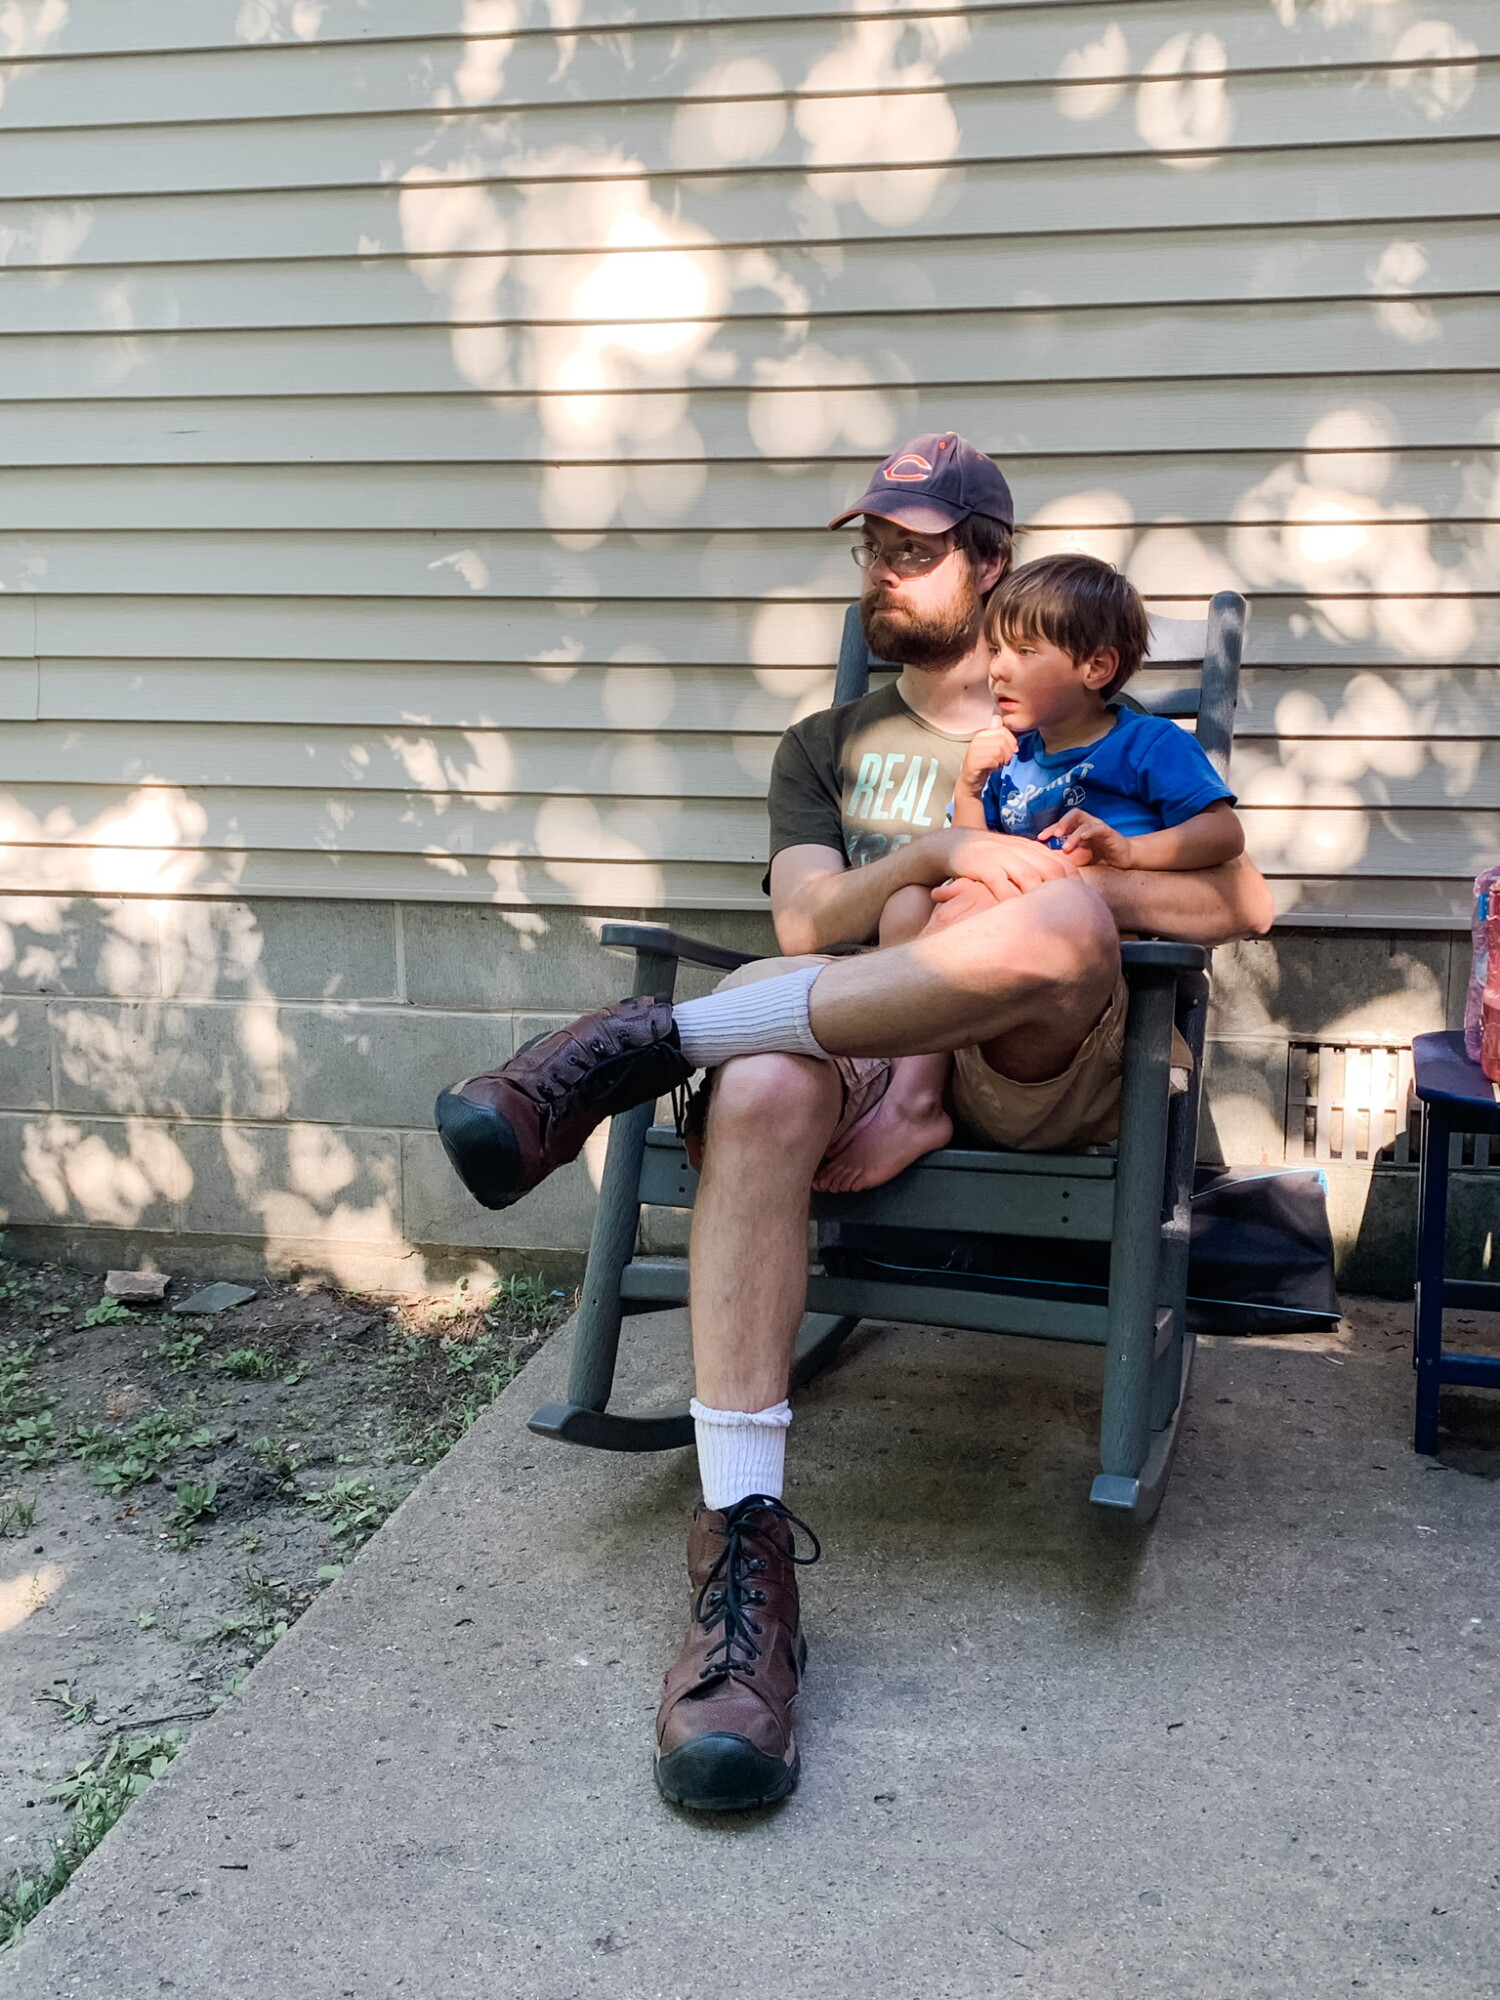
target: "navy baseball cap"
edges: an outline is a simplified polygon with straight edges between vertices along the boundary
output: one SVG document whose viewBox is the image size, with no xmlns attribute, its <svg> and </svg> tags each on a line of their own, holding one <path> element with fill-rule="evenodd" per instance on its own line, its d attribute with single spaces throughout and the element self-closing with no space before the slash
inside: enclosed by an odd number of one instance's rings
<svg viewBox="0 0 1500 2000">
<path fill-rule="evenodd" d="M 1010 488 L 994 462 L 954 432 L 918 436 L 884 461 L 862 496 L 828 525 L 838 529 L 862 514 L 873 515 L 925 533 L 940 533 L 952 528 L 972 513 L 983 513 L 1013 527 L 1014 511 Z"/>
</svg>

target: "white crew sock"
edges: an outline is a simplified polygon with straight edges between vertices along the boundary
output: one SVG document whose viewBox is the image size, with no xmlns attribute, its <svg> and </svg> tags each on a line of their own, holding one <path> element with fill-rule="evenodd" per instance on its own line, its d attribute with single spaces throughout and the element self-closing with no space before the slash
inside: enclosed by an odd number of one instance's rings
<svg viewBox="0 0 1500 2000">
<path fill-rule="evenodd" d="M 704 998 L 675 1004 L 673 1013 L 683 1056 L 696 1069 L 707 1069 L 740 1055 L 783 1052 L 823 1058 L 828 1054 L 814 1038 L 809 1022 L 809 992 L 824 967 L 817 965 L 714 993 Z"/>
<path fill-rule="evenodd" d="M 705 1505 L 720 1512 L 755 1494 L 779 1499 L 783 1494 L 786 1436 L 792 1415 L 788 1401 L 757 1412 L 724 1411 L 704 1406 L 695 1398 L 690 1402 Z"/>
</svg>

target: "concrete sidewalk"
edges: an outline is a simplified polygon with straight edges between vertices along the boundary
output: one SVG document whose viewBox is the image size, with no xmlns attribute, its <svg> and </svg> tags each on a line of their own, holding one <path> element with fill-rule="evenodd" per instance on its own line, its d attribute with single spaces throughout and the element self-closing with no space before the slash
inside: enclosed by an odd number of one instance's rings
<svg viewBox="0 0 1500 2000">
<path fill-rule="evenodd" d="M 700 2000 L 751 1993 L 791 2000 L 1134 2000 L 1333 2000 L 1475 2000 L 1499 1994 L 1496 1484 L 1415 1460 L 1406 1441 L 1411 1381 L 1401 1311 L 1369 1307 L 1352 1347 L 1220 1343 L 1201 1351 L 1178 1473 L 1161 1519 L 1146 1537 L 1088 1509 L 1096 1355 L 919 1329 L 862 1328 L 847 1362 L 800 1399 L 789 1499 L 824 1535 L 826 1559 L 803 1580 L 813 1658 L 803 1715 L 804 1784 L 785 1808 L 718 1824 L 664 1809 L 652 1790 L 647 1757 L 656 1686 L 686 1614 L 680 1555 L 695 1480 L 688 1455 L 633 1460 L 571 1451 L 529 1437 L 524 1417 L 563 1381 L 565 1340 L 543 1354 L 258 1670 L 242 1693 L 127 1818 L 0 1968 L 3 2000 L 576 2000 Z M 654 1401 L 684 1387 L 685 1328 L 672 1313 L 627 1326 L 631 1396 Z"/>
</svg>

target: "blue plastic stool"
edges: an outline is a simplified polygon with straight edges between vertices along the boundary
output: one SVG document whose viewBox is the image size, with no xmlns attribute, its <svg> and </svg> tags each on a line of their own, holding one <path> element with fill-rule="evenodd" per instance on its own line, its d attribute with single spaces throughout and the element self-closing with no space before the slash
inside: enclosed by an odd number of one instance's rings
<svg viewBox="0 0 1500 2000">
<path fill-rule="evenodd" d="M 1500 1357 L 1443 1351 L 1443 1313 L 1446 1306 L 1500 1311 L 1500 1283 L 1448 1280 L 1445 1275 L 1445 1235 L 1451 1136 L 1461 1133 L 1500 1134 L 1500 1103 L 1478 1064 L 1468 1059 L 1461 1031 L 1419 1035 L 1413 1042 L 1415 1089 L 1422 1106 L 1414 1359 L 1417 1382 L 1414 1450 L 1427 1455 L 1436 1453 L 1441 1384 L 1447 1383 L 1500 1389 Z"/>
</svg>

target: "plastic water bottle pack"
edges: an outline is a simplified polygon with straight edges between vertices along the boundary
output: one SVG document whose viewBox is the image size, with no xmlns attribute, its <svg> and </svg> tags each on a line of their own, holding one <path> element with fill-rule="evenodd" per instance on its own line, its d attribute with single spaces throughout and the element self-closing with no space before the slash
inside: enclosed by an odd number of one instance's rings
<svg viewBox="0 0 1500 2000">
<path fill-rule="evenodd" d="M 1479 1061 L 1489 1081 L 1500 1083 L 1500 865 L 1483 871 L 1475 880 L 1472 931 L 1473 957 L 1464 1018 L 1465 1048 L 1471 1060 Z"/>
</svg>

